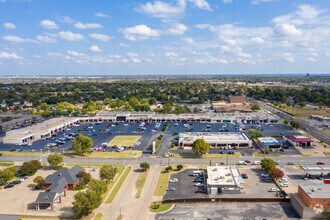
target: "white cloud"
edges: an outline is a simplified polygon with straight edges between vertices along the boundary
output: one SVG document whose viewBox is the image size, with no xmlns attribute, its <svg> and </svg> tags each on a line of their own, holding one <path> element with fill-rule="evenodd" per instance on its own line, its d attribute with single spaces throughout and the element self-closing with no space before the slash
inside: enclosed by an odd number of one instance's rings
<svg viewBox="0 0 330 220">
<path fill-rule="evenodd" d="M 97 13 L 95 13 L 96 18 L 97 17 L 108 18 L 109 16 L 109 15 L 99 12 Z"/>
<path fill-rule="evenodd" d="M 253 37 L 252 39 L 251 37 L 251 42 L 257 44 L 263 44 L 265 42 L 263 38 L 257 37 Z"/>
<path fill-rule="evenodd" d="M 124 37 L 128 40 L 132 41 L 143 40 L 151 38 L 156 38 L 160 36 L 159 31 L 151 29 L 151 28 L 147 26 L 142 24 L 143 25 L 139 25 L 127 28 L 120 30 L 120 32 L 124 34 Z"/>
<path fill-rule="evenodd" d="M 43 43 L 56 43 L 57 41 L 57 40 L 49 36 L 45 35 L 38 35 L 37 38 L 37 40 Z"/>
<path fill-rule="evenodd" d="M 1 51 L 0 54 L 0 59 L 20 59 L 22 58 L 17 55 L 18 54 L 2 51 Z"/>
<path fill-rule="evenodd" d="M 91 33 L 93 34 L 89 34 L 90 37 L 97 40 L 105 42 L 108 42 L 111 38 L 110 36 L 103 34 L 95 33 Z"/>
<path fill-rule="evenodd" d="M 183 24 L 179 23 L 174 23 L 176 24 L 172 24 L 168 30 L 166 32 L 167 34 L 172 35 L 181 35 L 185 33 L 188 29 L 188 27 Z"/>
<path fill-rule="evenodd" d="M 101 25 L 97 23 L 85 23 L 77 22 L 79 23 L 75 23 L 74 26 L 79 29 L 91 29 L 102 28 L 102 25 Z"/>
<path fill-rule="evenodd" d="M 85 54 L 74 51 L 67 51 L 67 53 L 71 56 L 75 57 L 79 57 L 84 56 L 84 55 Z"/>
<path fill-rule="evenodd" d="M 28 42 L 28 40 L 17 36 L 10 35 L 8 36 L 4 36 L 3 39 L 10 42 L 15 43 L 23 43 Z"/>
<path fill-rule="evenodd" d="M 223 0 L 223 3 L 226 4 L 230 4 L 234 1 L 232 0 Z"/>
<path fill-rule="evenodd" d="M 129 45 L 121 42 L 120 41 L 119 46 L 124 47 L 129 47 Z"/>
<path fill-rule="evenodd" d="M 70 31 L 61 31 L 63 32 L 59 32 L 58 35 L 61 38 L 68 41 L 80 41 L 85 39 L 83 35 L 82 37 L 82 35 L 77 33 L 73 33 Z"/>
<path fill-rule="evenodd" d="M 296 25 L 286 24 L 279 24 L 275 26 L 274 33 L 282 36 L 297 36 L 301 35 L 301 31 L 294 26 Z"/>
<path fill-rule="evenodd" d="M 291 63 L 295 62 L 295 59 L 294 59 L 292 54 L 290 53 L 284 53 L 283 56 L 283 60 L 287 61 L 287 62 Z"/>
<path fill-rule="evenodd" d="M 173 5 L 162 1 L 156 1 L 152 3 L 150 2 L 140 6 L 137 10 L 140 12 L 145 13 L 151 16 L 159 18 L 169 18 L 176 17 L 182 15 L 185 11 L 186 4 L 185 0 L 177 0 L 177 5 Z"/>
<path fill-rule="evenodd" d="M 254 5 L 262 3 L 266 3 L 275 1 L 277 0 L 251 0 L 251 4 L 255 4 Z"/>
<path fill-rule="evenodd" d="M 101 52 L 100 48 L 98 46 L 94 45 L 90 47 L 89 50 L 89 51 L 96 52 Z"/>
<path fill-rule="evenodd" d="M 56 22 L 50 20 L 44 19 L 46 20 L 42 20 L 39 25 L 43 28 L 46 29 L 59 29 L 59 27 L 56 23 Z"/>
<path fill-rule="evenodd" d="M 8 22 L 7 22 L 3 24 L 4 28 L 8 30 L 12 30 L 17 28 L 16 27 L 15 24 Z"/>
<path fill-rule="evenodd" d="M 300 17 L 307 20 L 311 20 L 316 18 L 322 11 L 317 9 L 311 5 L 303 4 L 304 5 L 299 5 L 296 14 Z"/>
<path fill-rule="evenodd" d="M 197 7 L 204 10 L 208 10 L 210 11 L 212 10 L 209 4 L 206 0 L 190 0 L 191 3 Z"/>
<path fill-rule="evenodd" d="M 190 44 L 194 43 L 194 39 L 189 37 L 185 38 L 184 38 L 181 40 L 187 43 Z"/>
</svg>

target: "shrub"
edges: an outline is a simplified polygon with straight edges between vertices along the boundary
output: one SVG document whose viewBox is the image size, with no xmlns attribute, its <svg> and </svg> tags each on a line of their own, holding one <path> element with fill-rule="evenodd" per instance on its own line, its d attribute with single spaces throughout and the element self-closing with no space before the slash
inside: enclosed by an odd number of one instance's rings
<svg viewBox="0 0 330 220">
<path fill-rule="evenodd" d="M 76 191 L 82 190 L 85 189 L 85 185 L 81 184 L 77 185 L 74 189 Z"/>
<path fill-rule="evenodd" d="M 151 204 L 151 209 L 155 210 L 159 209 L 160 205 L 156 203 L 152 203 L 154 204 Z"/>
<path fill-rule="evenodd" d="M 183 169 L 183 165 L 182 164 L 178 164 L 180 165 L 177 165 L 177 170 L 179 171 Z"/>
<path fill-rule="evenodd" d="M 148 170 L 150 168 L 150 164 L 149 164 L 145 162 L 144 162 L 140 164 L 140 168 L 144 171 Z"/>
<path fill-rule="evenodd" d="M 53 166 L 53 170 L 58 170 L 64 167 L 62 165 L 58 165 L 54 167 Z"/>
<path fill-rule="evenodd" d="M 32 160 L 28 162 L 24 162 L 20 168 L 20 170 L 18 171 L 20 175 L 26 175 L 31 176 L 35 174 L 40 168 L 42 168 L 41 162 L 38 160 Z"/>
</svg>

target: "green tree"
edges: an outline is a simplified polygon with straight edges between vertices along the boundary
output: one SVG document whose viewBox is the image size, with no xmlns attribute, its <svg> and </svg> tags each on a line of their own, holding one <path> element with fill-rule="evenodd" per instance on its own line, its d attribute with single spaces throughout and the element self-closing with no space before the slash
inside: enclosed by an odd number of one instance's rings
<svg viewBox="0 0 330 220">
<path fill-rule="evenodd" d="M 165 113 L 170 113 L 171 112 L 173 107 L 172 106 L 170 103 L 167 103 L 163 105 L 163 107 L 162 112 Z"/>
<path fill-rule="evenodd" d="M 50 154 L 47 158 L 47 160 L 51 167 L 52 165 L 53 169 L 55 167 L 61 163 L 62 163 L 63 159 L 63 156 L 62 155 L 58 153 L 53 153 L 55 154 Z"/>
<path fill-rule="evenodd" d="M 88 184 L 92 179 L 92 178 L 91 174 L 84 171 L 80 171 L 76 176 L 79 180 L 79 184 L 84 185 Z"/>
<path fill-rule="evenodd" d="M 35 188 L 40 190 L 44 189 L 45 184 L 45 180 L 42 176 L 38 176 L 34 178 L 33 181 L 36 185 Z"/>
<path fill-rule="evenodd" d="M 251 109 L 255 111 L 260 110 L 261 110 L 260 106 L 255 104 L 254 103 L 251 107 Z"/>
<path fill-rule="evenodd" d="M 46 103 L 41 103 L 39 106 L 39 108 L 43 111 L 49 111 L 50 110 L 50 106 Z"/>
<path fill-rule="evenodd" d="M 80 219 L 81 217 L 86 216 L 92 213 L 94 209 L 98 208 L 101 204 L 102 200 L 101 196 L 95 192 L 91 190 L 85 190 L 87 191 L 79 192 L 74 196 L 73 209 L 74 212 L 76 217 Z"/>
<path fill-rule="evenodd" d="M 32 161 L 24 162 L 18 171 L 20 175 L 26 175 L 30 176 L 34 174 L 38 169 L 42 168 L 41 162 L 38 160 L 30 160 Z"/>
<path fill-rule="evenodd" d="M 178 164 L 180 165 L 177 165 L 177 170 L 179 171 L 183 169 L 183 165 L 182 164 Z"/>
<path fill-rule="evenodd" d="M 156 104 L 157 102 L 157 100 L 153 97 L 152 96 L 149 100 L 149 104 L 152 105 Z"/>
<path fill-rule="evenodd" d="M 107 191 L 108 187 L 107 183 L 105 181 L 96 179 L 91 179 L 88 184 L 88 188 L 93 191 L 100 195 L 104 194 Z"/>
<path fill-rule="evenodd" d="M 135 97 L 131 97 L 128 102 L 130 106 L 134 109 L 139 105 L 140 105 L 140 104 L 139 100 Z"/>
<path fill-rule="evenodd" d="M 166 170 L 164 171 L 169 172 L 173 170 L 172 166 L 169 166 L 164 169 Z"/>
<path fill-rule="evenodd" d="M 284 120 L 283 122 L 286 126 L 289 122 L 287 120 Z"/>
<path fill-rule="evenodd" d="M 195 154 L 202 155 L 208 153 L 210 150 L 210 146 L 207 142 L 206 143 L 204 139 L 198 139 L 193 142 L 192 149 Z"/>
<path fill-rule="evenodd" d="M 276 164 L 274 160 L 267 158 L 265 158 L 261 160 L 261 166 L 264 170 L 265 169 L 266 172 L 269 173 L 269 171 L 275 168 L 276 168 Z"/>
<path fill-rule="evenodd" d="M 92 151 L 91 148 L 93 144 L 92 138 L 85 136 L 81 134 L 79 136 L 75 137 L 72 141 L 72 149 L 78 154 L 84 155 L 86 153 L 90 153 Z"/>
<path fill-rule="evenodd" d="M 263 136 L 258 130 L 254 129 L 250 129 L 248 130 L 248 134 L 251 138 L 255 139 L 260 137 L 264 137 Z"/>
<path fill-rule="evenodd" d="M 148 170 L 150 168 L 150 164 L 145 162 L 144 162 L 140 164 L 140 168 L 144 171 Z"/>
<path fill-rule="evenodd" d="M 115 176 L 118 171 L 117 172 L 117 167 L 113 165 L 103 165 L 100 170 L 99 173 L 100 179 L 106 181 L 108 183 L 109 183 L 113 180 Z"/>
<path fill-rule="evenodd" d="M 270 177 L 273 179 L 277 180 L 281 178 L 283 178 L 284 174 L 284 172 L 280 169 L 276 167 L 274 168 L 272 168 L 269 172 Z"/>
<path fill-rule="evenodd" d="M 0 170 L 0 181 L 6 184 L 9 181 L 15 177 L 16 172 L 16 168 L 14 167 L 9 167 L 7 168 L 6 168 L 2 170 Z"/>
<path fill-rule="evenodd" d="M 298 129 L 300 127 L 299 123 L 295 121 L 291 121 L 290 124 L 293 128 Z"/>
</svg>

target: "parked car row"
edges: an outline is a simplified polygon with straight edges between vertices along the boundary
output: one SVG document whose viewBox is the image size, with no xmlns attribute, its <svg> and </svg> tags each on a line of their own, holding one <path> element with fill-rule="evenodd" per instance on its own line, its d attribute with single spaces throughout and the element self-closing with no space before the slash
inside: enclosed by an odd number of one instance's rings
<svg viewBox="0 0 330 220">
<path fill-rule="evenodd" d="M 18 184 L 22 184 L 20 183 L 25 182 L 23 181 L 29 177 L 27 176 L 23 176 L 18 179 L 9 183 L 10 184 L 5 185 L 4 188 L 5 189 L 11 188 Z"/>
</svg>

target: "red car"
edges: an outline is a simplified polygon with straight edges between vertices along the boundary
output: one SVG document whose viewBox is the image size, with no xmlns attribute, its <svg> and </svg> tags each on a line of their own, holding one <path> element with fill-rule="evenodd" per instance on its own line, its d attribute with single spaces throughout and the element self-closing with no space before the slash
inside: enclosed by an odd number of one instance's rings
<svg viewBox="0 0 330 220">
<path fill-rule="evenodd" d="M 248 179 L 248 178 L 247 174 L 243 173 L 242 172 L 241 177 L 244 179 Z"/>
<path fill-rule="evenodd" d="M 245 160 L 245 163 L 251 163 L 251 161 L 249 160 Z"/>
<path fill-rule="evenodd" d="M 194 192 L 196 193 L 207 193 L 206 190 L 202 189 L 198 189 L 198 190 Z"/>
<path fill-rule="evenodd" d="M 325 163 L 323 162 L 317 162 L 316 165 L 325 165 Z"/>
</svg>

